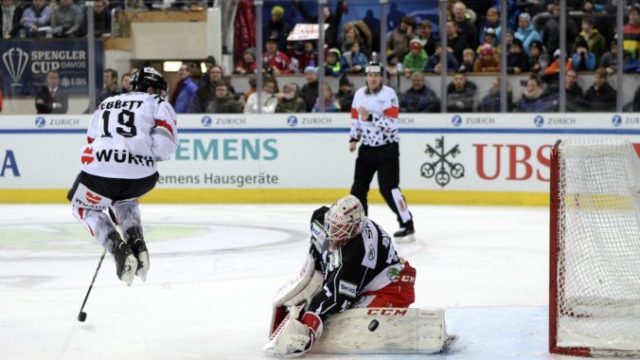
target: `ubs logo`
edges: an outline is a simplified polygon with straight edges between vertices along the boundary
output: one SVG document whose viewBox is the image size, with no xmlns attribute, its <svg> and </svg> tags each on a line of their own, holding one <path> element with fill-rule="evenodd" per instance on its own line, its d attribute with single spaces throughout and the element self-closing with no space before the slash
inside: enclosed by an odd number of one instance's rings
<svg viewBox="0 0 640 360">
<path fill-rule="evenodd" d="M 20 80 L 26 68 L 28 63 L 29 57 L 28 53 L 21 49 L 22 48 L 13 47 L 4 52 L 2 56 L 2 60 L 12 81 L 10 85 L 12 87 L 21 87 L 23 86 Z"/>
<path fill-rule="evenodd" d="M 296 126 L 298 123 L 298 118 L 296 116 L 292 115 L 287 118 L 287 124 L 292 127 Z"/>
<path fill-rule="evenodd" d="M 544 124 L 544 117 L 540 115 L 539 115 L 534 118 L 534 125 L 537 127 L 542 127 Z"/>
<path fill-rule="evenodd" d="M 210 127 L 212 125 L 213 121 L 211 117 L 209 116 L 204 116 L 201 120 L 201 124 L 205 127 Z"/>
<path fill-rule="evenodd" d="M 37 117 L 34 122 L 35 126 L 39 128 L 43 128 L 46 124 L 46 119 L 43 117 Z"/>
<path fill-rule="evenodd" d="M 425 152 L 429 158 L 435 158 L 435 160 L 431 162 L 425 162 L 421 167 L 421 176 L 429 179 L 435 177 L 436 183 L 442 187 L 445 187 L 450 181 L 452 177 L 456 179 L 464 177 L 464 166 L 460 163 L 451 161 L 461 153 L 458 144 L 445 151 L 444 135 L 443 137 L 437 138 L 435 148 L 428 143 Z"/>
</svg>

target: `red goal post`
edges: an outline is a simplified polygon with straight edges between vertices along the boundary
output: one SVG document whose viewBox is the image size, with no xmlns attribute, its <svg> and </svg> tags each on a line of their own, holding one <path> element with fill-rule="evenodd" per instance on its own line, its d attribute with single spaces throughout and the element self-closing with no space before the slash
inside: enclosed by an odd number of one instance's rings
<svg viewBox="0 0 640 360">
<path fill-rule="evenodd" d="M 553 353 L 582 356 L 640 357 L 640 161 L 631 143 L 613 138 L 590 138 L 560 141 L 553 147 L 551 155 L 550 201 L 550 232 L 549 351 Z"/>
</svg>

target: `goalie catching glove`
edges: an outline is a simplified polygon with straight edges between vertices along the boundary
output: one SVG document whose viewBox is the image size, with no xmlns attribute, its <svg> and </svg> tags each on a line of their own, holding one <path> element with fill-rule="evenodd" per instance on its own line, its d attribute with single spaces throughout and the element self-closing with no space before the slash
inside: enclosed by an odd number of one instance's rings
<svg viewBox="0 0 640 360">
<path fill-rule="evenodd" d="M 287 317 L 278 328 L 269 342 L 263 346 L 262 350 L 265 354 L 276 357 L 292 358 L 301 356 L 310 350 L 317 338 L 321 336 L 323 329 L 323 323 L 319 316 L 312 312 L 305 312 L 301 319 L 298 320 L 300 309 L 298 306 L 290 306 L 288 309 L 289 313 Z"/>
</svg>

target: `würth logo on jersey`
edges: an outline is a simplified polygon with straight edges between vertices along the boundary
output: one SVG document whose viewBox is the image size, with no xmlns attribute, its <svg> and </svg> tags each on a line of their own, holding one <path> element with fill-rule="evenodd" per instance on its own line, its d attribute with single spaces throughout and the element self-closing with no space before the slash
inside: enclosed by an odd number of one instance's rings
<svg viewBox="0 0 640 360">
<path fill-rule="evenodd" d="M 83 151 L 81 157 L 81 163 L 86 165 L 90 164 L 94 161 L 93 150 L 91 146 L 87 146 Z"/>
<path fill-rule="evenodd" d="M 464 176 L 464 166 L 460 163 L 455 163 L 449 160 L 451 160 L 461 153 L 458 144 L 446 151 L 444 137 L 436 138 L 436 144 L 434 148 L 429 144 L 427 144 L 425 152 L 429 158 L 435 158 L 435 161 L 429 162 L 425 162 L 421 167 L 421 175 L 424 177 L 429 179 L 435 176 L 436 183 L 442 187 L 446 186 L 450 182 L 451 177 L 458 179 Z"/>
<path fill-rule="evenodd" d="M 102 197 L 96 194 L 90 193 L 92 192 L 87 192 L 85 196 L 88 203 L 94 205 L 99 204 L 102 199 Z"/>
<path fill-rule="evenodd" d="M 108 162 L 125 163 L 143 166 L 151 167 L 155 167 L 155 161 L 152 156 L 148 156 L 136 155 L 131 153 L 125 149 L 103 149 L 95 152 L 95 158 L 100 162 Z"/>
</svg>

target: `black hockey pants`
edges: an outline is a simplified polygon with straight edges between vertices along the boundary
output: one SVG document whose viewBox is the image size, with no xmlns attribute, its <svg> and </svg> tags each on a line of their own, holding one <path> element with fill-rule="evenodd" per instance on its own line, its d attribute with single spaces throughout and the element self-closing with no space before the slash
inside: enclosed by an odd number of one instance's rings
<svg viewBox="0 0 640 360">
<path fill-rule="evenodd" d="M 370 188 L 370 184 L 375 173 L 379 173 L 377 178 L 380 192 L 387 204 L 396 215 L 399 223 L 402 227 L 411 221 L 411 216 L 406 209 L 406 204 L 403 197 L 400 193 L 399 186 L 399 143 L 393 143 L 377 147 L 373 147 L 362 145 L 359 148 L 355 166 L 354 182 L 351 189 L 351 194 L 357 197 L 361 202 L 364 207 L 366 213 L 368 213 L 367 195 Z M 405 222 L 401 216 L 401 211 L 408 215 L 408 220 L 405 214 Z M 398 207 L 405 207 L 403 210 Z"/>
</svg>

